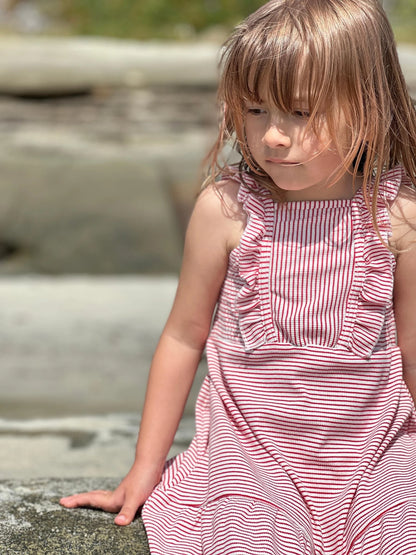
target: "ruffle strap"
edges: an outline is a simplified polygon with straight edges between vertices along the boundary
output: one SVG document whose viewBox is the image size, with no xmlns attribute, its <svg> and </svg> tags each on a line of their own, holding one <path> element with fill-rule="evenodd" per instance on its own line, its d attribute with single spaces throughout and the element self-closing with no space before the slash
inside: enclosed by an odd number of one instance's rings
<svg viewBox="0 0 416 555">
<path fill-rule="evenodd" d="M 370 358 L 380 338 L 385 322 L 387 312 L 391 308 L 393 287 L 392 254 L 380 241 L 377 237 L 364 237 L 364 249 L 363 256 L 365 263 L 365 269 L 364 280 L 359 295 L 355 322 L 352 333 L 351 350 L 356 354 L 364 358 Z"/>
<path fill-rule="evenodd" d="M 239 274 L 244 284 L 237 293 L 235 305 L 238 316 L 238 323 L 245 350 L 249 352 L 255 350 L 268 341 L 267 332 L 264 322 L 260 292 L 259 276 L 261 267 L 262 241 L 266 233 L 268 218 L 267 214 L 269 210 L 273 210 L 273 201 L 265 190 L 260 188 L 258 184 L 249 176 L 245 174 L 243 180 L 237 174 L 231 178 L 241 183 L 238 197 L 247 215 L 247 224 L 240 242 L 238 259 L 239 263 Z"/>
<path fill-rule="evenodd" d="M 392 307 L 392 299 L 394 279 L 394 255 L 381 241 L 374 228 L 371 213 L 366 205 L 362 194 L 357 197 L 362 231 L 361 237 L 357 238 L 356 247 L 361 249 L 364 266 L 364 277 L 358 297 L 358 303 L 356 317 L 351 336 L 350 348 L 356 355 L 369 359 L 379 340 L 386 322 L 386 315 Z M 380 184 L 376 214 L 380 234 L 383 240 L 387 244 L 391 231 L 391 226 L 388 206 L 396 197 L 400 187 L 406 182 L 407 178 L 403 168 L 398 167 L 390 170 L 383 175 Z"/>
</svg>

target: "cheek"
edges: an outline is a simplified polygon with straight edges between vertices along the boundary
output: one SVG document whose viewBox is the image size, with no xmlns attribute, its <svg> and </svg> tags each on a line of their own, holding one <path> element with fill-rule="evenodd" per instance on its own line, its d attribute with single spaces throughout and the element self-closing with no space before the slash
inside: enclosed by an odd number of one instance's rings
<svg viewBox="0 0 416 555">
<path fill-rule="evenodd" d="M 248 157 L 257 164 L 256 160 L 260 155 L 260 150 L 262 143 L 262 137 L 260 132 L 255 125 L 249 124 L 246 123 L 242 129 L 243 135 L 240 139 L 241 149 L 244 157 Z"/>
<path fill-rule="evenodd" d="M 250 121 L 246 123 L 245 128 L 245 134 L 248 142 L 252 144 L 256 144 L 257 143 L 263 138 L 262 129 L 260 122 L 256 121 Z"/>
<path fill-rule="evenodd" d="M 263 141 L 262 143 L 263 136 L 260 131 L 253 132 L 253 130 L 250 131 L 252 132 L 246 133 L 246 143 L 253 157 L 255 158 L 260 155 L 263 147 Z"/>
<path fill-rule="evenodd" d="M 303 149 L 307 154 L 317 156 L 315 155 L 320 155 L 320 157 L 338 157 L 338 152 L 336 147 L 332 140 L 327 132 L 324 131 L 320 133 L 319 137 L 315 134 L 311 132 L 307 134 L 302 136 L 301 140 L 301 144 Z"/>
<path fill-rule="evenodd" d="M 315 136 L 309 136 L 301 139 L 301 144 L 302 148 L 305 153 L 314 155 L 327 150 L 327 146 L 320 140 Z"/>
<path fill-rule="evenodd" d="M 332 140 L 328 129 L 325 123 L 321 122 L 318 128 L 319 129 L 319 133 L 314 132 L 313 129 L 308 129 L 306 123 L 304 128 L 299 130 L 298 141 L 302 146 L 305 151 L 313 152 L 315 154 L 331 149 L 332 151 L 333 147 Z"/>
</svg>

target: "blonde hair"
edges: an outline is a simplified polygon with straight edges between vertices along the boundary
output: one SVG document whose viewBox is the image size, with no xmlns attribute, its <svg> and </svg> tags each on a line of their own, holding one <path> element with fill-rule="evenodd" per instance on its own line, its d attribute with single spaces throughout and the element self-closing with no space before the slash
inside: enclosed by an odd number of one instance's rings
<svg viewBox="0 0 416 555">
<path fill-rule="evenodd" d="M 339 176 L 347 170 L 364 178 L 366 200 L 370 203 L 370 182 L 372 193 L 372 210 L 376 229 L 375 210 L 381 174 L 399 164 L 403 165 L 411 181 L 416 185 L 416 113 L 400 67 L 392 29 L 379 0 L 271 0 L 247 18 L 234 32 L 225 44 L 222 53 L 218 99 L 222 109 L 222 118 L 218 138 L 208 157 L 211 182 L 229 170 L 220 160 L 224 145 L 233 140 L 241 156 L 240 171 L 247 170 L 278 200 L 284 200 L 284 195 L 264 172 L 257 168 L 248 148 L 244 131 L 244 115 L 246 101 L 261 101 L 261 91 L 267 91 L 277 108 L 285 112 L 296 110 L 296 102 L 300 90 L 305 97 L 311 114 L 309 126 L 318 134 L 320 121 L 323 113 L 331 139 L 341 153 L 341 148 L 337 141 L 337 128 L 341 108 L 350 133 L 350 143 L 339 171 Z"/>
</svg>

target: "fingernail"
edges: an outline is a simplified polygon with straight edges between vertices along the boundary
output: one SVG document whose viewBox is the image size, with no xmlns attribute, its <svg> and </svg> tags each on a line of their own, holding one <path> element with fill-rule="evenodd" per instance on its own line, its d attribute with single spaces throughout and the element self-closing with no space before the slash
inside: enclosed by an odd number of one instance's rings
<svg viewBox="0 0 416 555">
<path fill-rule="evenodd" d="M 115 520 L 118 522 L 116 523 L 124 523 L 128 520 L 127 519 L 125 515 L 118 515 Z"/>
</svg>

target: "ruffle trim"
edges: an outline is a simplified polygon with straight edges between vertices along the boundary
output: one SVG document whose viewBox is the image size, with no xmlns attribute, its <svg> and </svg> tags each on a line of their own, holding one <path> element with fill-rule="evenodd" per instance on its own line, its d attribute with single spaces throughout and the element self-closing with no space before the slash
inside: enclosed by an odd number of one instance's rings
<svg viewBox="0 0 416 555">
<path fill-rule="evenodd" d="M 235 304 L 238 316 L 239 329 L 243 340 L 245 350 L 249 352 L 258 348 L 270 340 L 265 323 L 268 319 L 263 317 L 260 291 L 259 276 L 261 265 L 262 241 L 267 231 L 268 211 L 273 209 L 273 201 L 267 191 L 259 186 L 254 179 L 246 174 L 242 177 L 237 173 L 230 178 L 240 183 L 238 199 L 247 215 L 247 224 L 240 241 L 238 257 L 239 274 L 244 283 L 237 294 Z"/>
<path fill-rule="evenodd" d="M 367 207 L 362 193 L 356 196 L 362 232 L 361 237 L 357 238 L 356 247 L 359 248 L 358 240 L 361 244 L 362 254 L 364 265 L 364 275 L 362 284 L 358 294 L 358 304 L 349 344 L 350 349 L 357 355 L 364 358 L 369 358 L 373 352 L 380 338 L 385 322 L 387 311 L 391 309 L 394 278 L 394 254 L 382 243 L 373 226 L 371 211 Z M 402 167 L 396 167 L 386 172 L 381 178 L 376 214 L 381 237 L 387 244 L 391 231 L 391 225 L 388 206 L 396 197 L 400 187 L 407 182 L 408 178 Z"/>
</svg>

